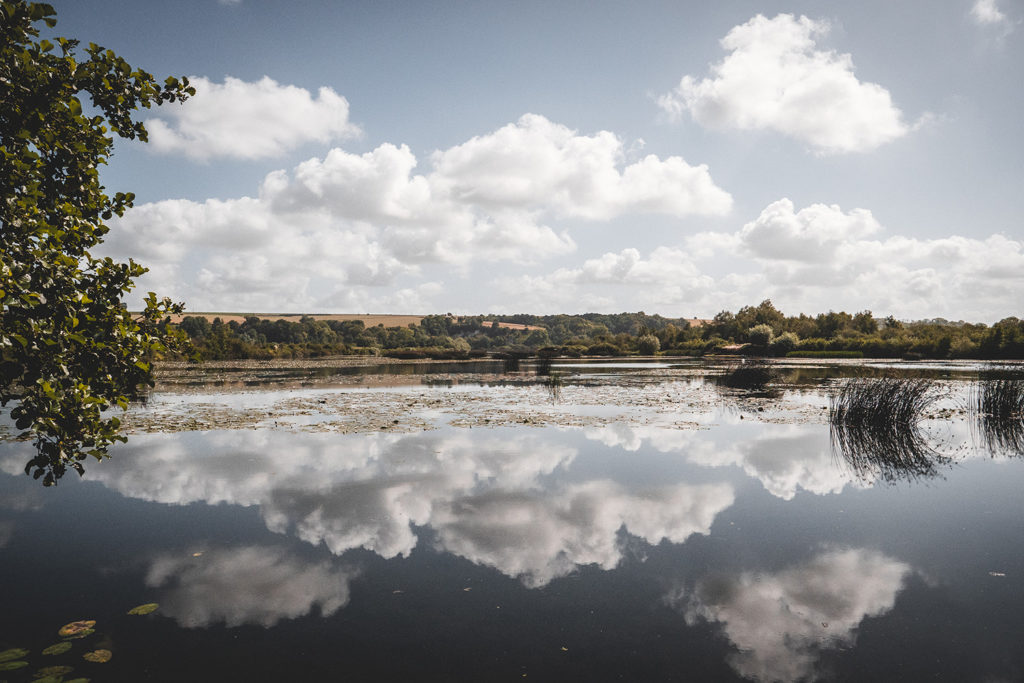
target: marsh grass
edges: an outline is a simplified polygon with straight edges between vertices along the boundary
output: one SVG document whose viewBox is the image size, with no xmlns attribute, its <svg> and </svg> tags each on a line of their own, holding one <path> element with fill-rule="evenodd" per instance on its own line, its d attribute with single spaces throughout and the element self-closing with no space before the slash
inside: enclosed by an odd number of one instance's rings
<svg viewBox="0 0 1024 683">
<path fill-rule="evenodd" d="M 830 397 L 829 421 L 832 450 L 846 461 L 860 477 L 878 476 L 885 480 L 925 478 L 937 476 L 939 465 L 948 464 L 952 460 L 933 449 L 923 434 L 919 424 L 925 413 L 940 397 L 933 380 L 921 378 L 906 379 L 890 378 L 856 378 L 845 381 Z"/>
<path fill-rule="evenodd" d="M 972 398 L 972 409 L 975 415 L 975 423 L 989 452 L 995 454 L 1024 455 L 1024 380 L 990 375 L 982 377 L 975 386 Z"/>
<path fill-rule="evenodd" d="M 563 385 L 564 384 L 562 375 L 556 372 L 551 374 L 550 371 L 546 378 L 545 382 L 552 404 L 556 404 L 560 398 Z"/>
</svg>

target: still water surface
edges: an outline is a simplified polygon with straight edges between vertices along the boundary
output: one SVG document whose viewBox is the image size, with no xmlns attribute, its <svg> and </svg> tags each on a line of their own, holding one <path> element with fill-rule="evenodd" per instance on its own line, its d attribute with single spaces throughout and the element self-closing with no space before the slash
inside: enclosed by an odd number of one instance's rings
<svg viewBox="0 0 1024 683">
<path fill-rule="evenodd" d="M 477 680 L 757 680 L 920 680 L 983 681 L 1024 679 L 1024 457 L 980 448 L 967 419 L 930 420 L 949 457 L 927 477 L 850 464 L 833 447 L 827 422 L 803 420 L 775 423 L 744 414 L 740 399 L 715 404 L 687 430 L 639 420 L 590 426 L 441 427 L 420 432 L 348 434 L 241 429 L 136 434 L 107 461 L 49 491 L 21 473 L 25 444 L 0 443 L 0 649 L 29 648 L 26 668 L 0 673 L 0 680 L 26 681 L 42 666 L 66 664 L 95 681 Z M 78 619 L 97 619 L 96 632 L 61 656 L 40 655 L 62 624 Z M 80 654 L 96 647 L 112 650 L 107 664 L 84 663 Z M 127 616 L 127 609 L 149 601 L 161 605 L 151 616 Z M 824 388 L 805 393 L 812 407 L 824 402 Z M 967 390 L 953 381 L 951 404 Z"/>
</svg>

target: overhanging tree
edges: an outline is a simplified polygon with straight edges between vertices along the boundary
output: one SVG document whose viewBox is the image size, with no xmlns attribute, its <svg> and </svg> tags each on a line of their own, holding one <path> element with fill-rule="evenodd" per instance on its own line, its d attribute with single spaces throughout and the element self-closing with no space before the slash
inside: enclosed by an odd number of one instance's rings
<svg viewBox="0 0 1024 683">
<path fill-rule="evenodd" d="M 111 51 L 91 43 L 83 55 L 75 54 L 80 42 L 63 38 L 41 39 L 39 26 L 55 27 L 55 12 L 50 5 L 19 0 L 0 4 L 0 283 L 0 405 L 14 404 L 10 414 L 22 436 L 34 439 L 35 451 L 25 470 L 52 486 L 70 467 L 82 474 L 84 459 L 106 457 L 109 446 L 125 438 L 119 434 L 120 421 L 108 411 L 115 407 L 124 408 L 151 381 L 151 359 L 176 341 L 162 322 L 167 314 L 181 311 L 181 306 L 149 293 L 142 313 L 131 315 L 121 302 L 146 269 L 130 260 L 124 263 L 91 255 L 109 228 L 103 222 L 131 207 L 133 195 L 119 192 L 109 197 L 99 180 L 99 167 L 109 160 L 116 136 L 144 141 L 148 138 L 142 122 L 133 119 L 139 109 L 186 99 L 195 92 L 186 79 L 168 78 L 160 85 L 150 73 L 134 69 Z"/>
</svg>

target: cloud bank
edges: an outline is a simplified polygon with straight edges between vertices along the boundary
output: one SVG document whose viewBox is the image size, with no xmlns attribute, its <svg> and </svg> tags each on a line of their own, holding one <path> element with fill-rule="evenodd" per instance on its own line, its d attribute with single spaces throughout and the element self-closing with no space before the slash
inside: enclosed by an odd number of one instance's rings
<svg viewBox="0 0 1024 683">
<path fill-rule="evenodd" d="M 1019 309 L 1019 292 L 1024 290 L 1024 242 L 998 233 L 984 239 L 956 236 L 926 239 L 889 235 L 869 210 L 817 204 L 799 209 L 786 197 L 767 205 L 758 216 L 734 232 L 706 232 L 687 237 L 679 247 L 658 247 L 646 255 L 633 248 L 586 260 L 577 267 L 561 268 L 544 275 L 497 278 L 494 285 L 504 293 L 516 292 L 523 307 L 543 313 L 572 309 L 587 288 L 592 294 L 599 285 L 607 288 L 609 307 L 623 306 L 642 297 L 648 309 L 679 312 L 731 310 L 769 297 L 786 314 L 867 309 L 904 318 L 935 317 L 961 318 L 966 311 L 980 320 L 997 320 Z M 730 271 L 715 270 L 716 262 L 728 262 Z"/>
<path fill-rule="evenodd" d="M 350 296 L 354 287 L 393 288 L 401 275 L 416 275 L 423 264 L 441 264 L 464 268 L 478 261 L 529 262 L 573 251 L 577 245 L 567 232 L 550 228 L 549 220 L 605 221 L 624 215 L 651 213 L 677 217 L 726 214 L 731 209 L 732 197 L 713 182 L 706 166 L 692 166 L 676 155 L 663 160 L 651 155 L 628 164 L 622 140 L 605 130 L 589 137 L 537 115 L 525 115 L 515 123 L 432 155 L 429 172 L 417 173 L 418 160 L 408 147 L 386 143 L 361 155 L 336 148 L 286 171 L 268 173 L 255 197 L 200 202 L 178 199 L 139 205 L 118 221 L 103 249 L 116 257 L 135 257 L 152 269 L 145 286 L 186 300 L 193 309 L 302 310 L 352 307 L 360 302 Z M 410 293 L 413 302 L 437 286 L 433 283 L 422 283 L 428 290 Z M 350 298 L 332 298 L 332 293 L 348 289 Z"/>
</svg>

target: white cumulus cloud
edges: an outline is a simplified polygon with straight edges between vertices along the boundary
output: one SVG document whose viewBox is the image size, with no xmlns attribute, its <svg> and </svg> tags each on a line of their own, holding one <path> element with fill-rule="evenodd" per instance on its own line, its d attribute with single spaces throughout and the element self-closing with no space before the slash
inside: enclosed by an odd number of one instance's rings
<svg viewBox="0 0 1024 683">
<path fill-rule="evenodd" d="M 998 4 L 998 0 L 976 0 L 972 6 L 971 11 L 971 16 L 977 24 L 985 25 L 1002 24 L 1008 21 L 1007 16 L 1001 10 Z"/>
<path fill-rule="evenodd" d="M 651 154 L 619 171 L 624 158 L 623 142 L 607 130 L 592 136 L 582 136 L 564 126 L 537 115 L 526 114 L 518 122 L 433 155 L 437 181 L 451 198 L 488 207 L 550 210 L 561 215 L 603 220 L 628 212 L 660 213 L 678 216 L 723 214 L 729 211 L 732 201 L 730 195 L 714 185 L 706 166 L 691 166 L 678 156 L 662 160 Z"/>
<path fill-rule="evenodd" d="M 162 109 L 159 116 L 145 121 L 152 148 L 159 152 L 181 154 L 199 160 L 226 157 L 245 159 L 275 158 L 307 142 L 325 143 L 360 135 L 360 128 L 349 121 L 349 102 L 330 88 L 322 87 L 315 96 L 305 89 L 290 85 L 283 85 L 266 76 L 255 83 L 228 77 L 220 84 L 203 77 L 190 77 L 190 84 L 196 88 L 196 94 L 184 106 Z"/>
<path fill-rule="evenodd" d="M 746 224 L 739 233 L 739 240 L 752 255 L 763 258 L 811 262 L 819 262 L 832 256 L 844 242 L 866 237 L 881 231 L 881 226 L 867 209 L 856 209 L 845 214 L 837 205 L 815 204 L 796 212 L 792 200 L 784 198 L 765 208 L 755 220 Z"/>
<path fill-rule="evenodd" d="M 855 75 L 852 56 L 819 48 L 818 41 L 828 35 L 828 22 L 782 13 L 771 19 L 759 15 L 733 29 L 719 42 L 729 53 L 723 60 L 711 66 L 711 76 L 699 79 L 686 74 L 675 89 L 659 98 L 659 106 L 675 117 L 687 112 L 700 124 L 713 128 L 734 128 L 744 130 L 774 130 L 805 143 L 820 153 L 838 153 L 868 151 L 900 137 L 911 130 L 887 90 L 878 84 L 860 81 Z"/>
</svg>

